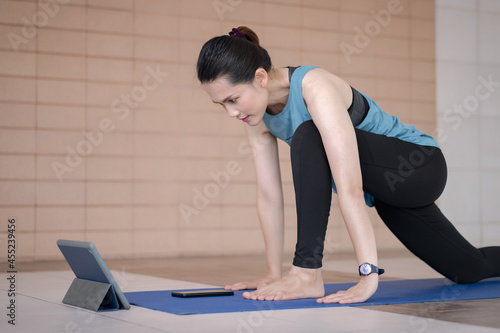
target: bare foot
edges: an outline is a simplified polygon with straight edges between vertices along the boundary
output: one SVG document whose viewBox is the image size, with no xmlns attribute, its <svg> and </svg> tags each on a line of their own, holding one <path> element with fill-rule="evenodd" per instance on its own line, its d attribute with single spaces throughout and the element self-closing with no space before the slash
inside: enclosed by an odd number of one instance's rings
<svg viewBox="0 0 500 333">
<path fill-rule="evenodd" d="M 325 291 L 320 269 L 308 269 L 292 266 L 292 268 L 288 274 L 281 279 L 253 292 L 247 292 L 243 293 L 243 297 L 247 299 L 264 301 L 273 301 L 288 300 L 308 298 L 316 298 L 324 296 Z"/>
</svg>

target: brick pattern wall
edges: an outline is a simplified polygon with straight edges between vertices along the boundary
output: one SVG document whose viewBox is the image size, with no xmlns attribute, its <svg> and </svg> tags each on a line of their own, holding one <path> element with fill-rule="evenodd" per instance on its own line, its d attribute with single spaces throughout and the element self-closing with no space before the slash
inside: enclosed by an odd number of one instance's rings
<svg viewBox="0 0 500 333">
<path fill-rule="evenodd" d="M 16 218 L 17 260 L 62 259 L 54 242 L 60 238 L 93 241 L 105 258 L 261 253 L 264 247 L 255 207 L 254 172 L 241 124 L 227 117 L 201 90 L 195 76 L 195 63 L 202 44 L 211 37 L 224 34 L 239 25 L 248 25 L 260 35 L 262 45 L 268 49 L 275 66 L 298 65 L 317 65 L 337 73 L 358 89 L 369 95 L 390 113 L 431 133 L 435 127 L 435 71 L 434 0 L 313 0 L 275 1 L 241 0 L 88 0 L 14 1 L 0 0 L 0 218 L 5 227 L 9 218 Z M 292 251 L 295 240 L 294 198 L 288 147 L 279 143 L 286 204 L 286 251 Z M 325 254 L 352 250 L 334 199 Z M 400 244 L 371 211 L 380 249 L 400 248 Z M 8 230 L 6 226 L 0 233 L 1 244 L 5 244 Z"/>
</svg>

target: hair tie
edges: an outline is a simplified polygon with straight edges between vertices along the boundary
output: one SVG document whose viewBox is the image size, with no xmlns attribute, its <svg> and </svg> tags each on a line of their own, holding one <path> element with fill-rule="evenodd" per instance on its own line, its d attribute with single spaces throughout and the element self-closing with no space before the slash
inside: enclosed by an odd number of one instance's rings
<svg viewBox="0 0 500 333">
<path fill-rule="evenodd" d="M 234 36 L 242 38 L 246 38 L 244 33 L 243 33 L 236 28 L 233 28 L 232 31 L 229 32 L 229 36 Z"/>
</svg>

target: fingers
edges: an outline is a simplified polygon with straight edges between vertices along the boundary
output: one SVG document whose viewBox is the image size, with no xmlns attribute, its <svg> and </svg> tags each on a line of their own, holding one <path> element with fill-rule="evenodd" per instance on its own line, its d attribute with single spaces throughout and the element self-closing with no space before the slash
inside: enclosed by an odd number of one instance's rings
<svg viewBox="0 0 500 333">
<path fill-rule="evenodd" d="M 353 293 L 346 291 L 339 291 L 339 292 L 317 299 L 317 303 L 322 303 L 327 304 L 334 303 L 345 304 L 360 303 L 366 301 L 369 297 L 355 293 Z"/>
<path fill-rule="evenodd" d="M 224 289 L 229 290 L 233 290 L 233 291 L 249 289 L 254 289 L 256 288 L 251 288 L 250 283 L 246 282 L 241 282 L 239 283 L 238 283 L 230 285 L 226 285 L 224 288 Z"/>
<path fill-rule="evenodd" d="M 251 290 L 258 289 L 265 286 L 266 284 L 261 282 L 260 285 L 258 281 L 252 281 L 248 282 L 241 282 L 230 285 L 226 285 L 223 289 L 236 291 L 239 290 Z"/>
<path fill-rule="evenodd" d="M 238 290 L 247 290 L 247 289 L 251 290 L 256 289 L 260 289 L 266 286 L 270 283 L 270 281 L 266 279 L 261 279 L 257 280 L 244 282 L 241 282 L 225 286 L 224 289 L 229 290 L 237 291 Z"/>
<path fill-rule="evenodd" d="M 359 283 L 345 291 L 339 291 L 336 293 L 317 299 L 317 303 L 335 303 L 344 304 L 359 303 L 364 302 L 370 298 L 377 290 L 378 280 L 374 281 L 364 280 Z"/>
<path fill-rule="evenodd" d="M 256 286 L 256 289 L 260 289 L 265 287 L 270 284 L 269 281 L 264 280 L 259 282 L 258 282 Z"/>
</svg>

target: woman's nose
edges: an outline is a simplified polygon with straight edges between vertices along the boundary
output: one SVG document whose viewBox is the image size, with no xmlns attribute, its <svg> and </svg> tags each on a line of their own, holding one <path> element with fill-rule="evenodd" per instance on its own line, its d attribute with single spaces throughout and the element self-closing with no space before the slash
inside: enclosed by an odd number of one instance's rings
<svg viewBox="0 0 500 333">
<path fill-rule="evenodd" d="M 228 108 L 227 111 L 229 116 L 233 118 L 238 116 L 240 113 L 239 111 L 234 108 Z"/>
</svg>

